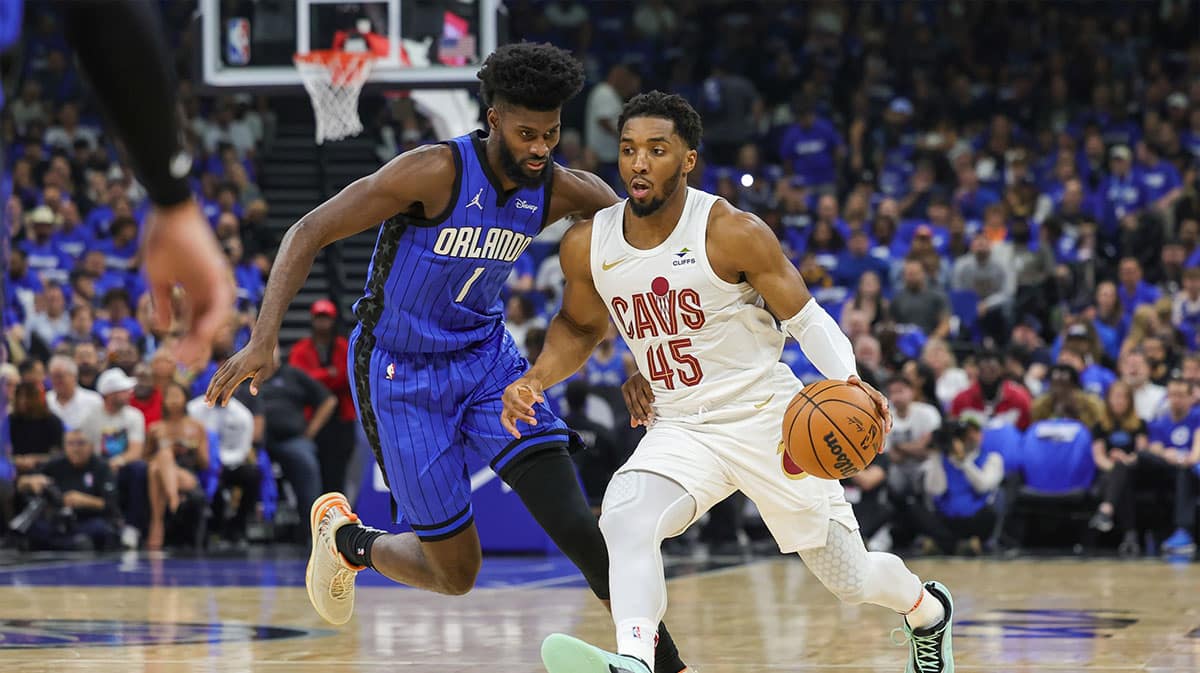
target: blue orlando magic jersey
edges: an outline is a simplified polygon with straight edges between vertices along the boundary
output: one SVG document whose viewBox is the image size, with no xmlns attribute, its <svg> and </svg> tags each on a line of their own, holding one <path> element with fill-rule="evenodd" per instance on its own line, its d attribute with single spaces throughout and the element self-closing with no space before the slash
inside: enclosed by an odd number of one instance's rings
<svg viewBox="0 0 1200 673">
<path fill-rule="evenodd" d="M 423 220 L 399 215 L 382 224 L 373 255 L 363 296 L 355 305 L 355 312 L 366 331 L 375 336 L 375 347 L 398 353 L 431 353 L 457 351 L 483 341 L 500 329 L 504 307 L 500 295 L 514 263 L 545 224 L 552 183 L 505 193 L 487 162 L 484 145 L 486 135 L 479 131 L 447 141 L 455 157 L 456 175 L 449 205 L 441 214 L 427 214 L 433 219 Z"/>
</svg>

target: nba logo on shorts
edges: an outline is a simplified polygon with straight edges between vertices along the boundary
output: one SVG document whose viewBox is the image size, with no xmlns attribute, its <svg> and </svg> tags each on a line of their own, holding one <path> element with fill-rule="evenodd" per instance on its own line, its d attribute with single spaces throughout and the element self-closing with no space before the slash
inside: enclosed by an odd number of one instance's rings
<svg viewBox="0 0 1200 673">
<path fill-rule="evenodd" d="M 250 22 L 245 18 L 234 18 L 227 21 L 227 41 L 226 60 L 229 65 L 249 65 L 251 51 Z"/>
</svg>

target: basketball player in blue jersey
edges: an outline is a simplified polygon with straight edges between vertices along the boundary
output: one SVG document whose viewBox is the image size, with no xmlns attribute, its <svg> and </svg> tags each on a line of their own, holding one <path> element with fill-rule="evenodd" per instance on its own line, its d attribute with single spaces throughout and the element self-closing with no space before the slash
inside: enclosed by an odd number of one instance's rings
<svg viewBox="0 0 1200 673">
<path fill-rule="evenodd" d="M 560 109 L 583 86 L 583 68 L 569 53 L 549 45 L 519 44 L 502 47 L 488 57 L 479 73 L 489 129 L 409 151 L 354 183 L 298 221 L 284 236 L 250 343 L 216 371 L 206 394 L 209 403 L 226 403 L 239 383 L 250 377 L 254 393 L 275 368 L 273 356 L 284 311 L 302 285 L 320 248 L 382 222 L 363 297 L 354 306 L 358 320 L 349 351 L 355 401 L 366 433 L 400 513 L 413 532 L 393 536 L 360 524 L 342 493 L 328 493 L 311 505 L 312 545 L 307 576 L 308 595 L 320 616 L 337 625 L 348 621 L 353 611 L 355 573 L 369 567 L 402 584 L 456 596 L 472 589 L 482 558 L 472 512 L 467 453 L 485 457 L 566 555 L 579 567 L 597 597 L 608 600 L 608 559 L 602 535 L 580 489 L 568 449 L 571 435 L 563 422 L 544 409 L 515 441 L 499 423 L 503 389 L 529 368 L 504 327 L 500 292 L 516 258 L 546 224 L 564 217 L 587 217 L 618 200 L 611 188 L 596 176 L 556 165 L 550 155 L 559 141 Z M 685 668 L 665 628 L 660 627 L 659 670 L 674 673 Z"/>
</svg>

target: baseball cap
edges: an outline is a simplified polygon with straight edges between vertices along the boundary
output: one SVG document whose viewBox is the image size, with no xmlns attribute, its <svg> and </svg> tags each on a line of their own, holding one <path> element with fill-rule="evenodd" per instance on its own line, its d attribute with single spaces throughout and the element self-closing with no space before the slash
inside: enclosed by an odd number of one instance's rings
<svg viewBox="0 0 1200 673">
<path fill-rule="evenodd" d="M 97 380 L 97 391 L 100 395 L 105 396 L 111 394 L 133 390 L 137 383 L 137 380 L 127 375 L 119 368 L 111 368 L 101 373 Z"/>
<path fill-rule="evenodd" d="M 337 309 L 333 302 L 327 299 L 320 299 L 313 303 L 310 310 L 313 316 L 323 315 L 333 317 L 337 317 Z"/>
<path fill-rule="evenodd" d="M 31 223 L 54 223 L 57 217 L 52 209 L 49 206 L 43 205 L 35 208 L 29 213 L 28 218 Z"/>
<path fill-rule="evenodd" d="M 1112 158 L 1124 160 L 1128 161 L 1132 158 L 1132 154 L 1129 148 L 1124 145 L 1119 145 L 1114 147 L 1111 154 Z"/>
<path fill-rule="evenodd" d="M 1189 103 L 1188 96 L 1181 92 L 1174 92 L 1168 96 L 1166 100 L 1168 107 L 1177 108 L 1187 108 Z"/>
</svg>

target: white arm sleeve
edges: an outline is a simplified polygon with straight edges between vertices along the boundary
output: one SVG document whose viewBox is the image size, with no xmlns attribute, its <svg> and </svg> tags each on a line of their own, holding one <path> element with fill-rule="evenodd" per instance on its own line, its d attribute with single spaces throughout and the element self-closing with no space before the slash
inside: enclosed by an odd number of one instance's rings
<svg viewBox="0 0 1200 673">
<path fill-rule="evenodd" d="M 851 376 L 857 375 L 856 362 L 850 341 L 826 310 L 819 305 L 815 299 L 811 299 L 795 316 L 784 320 L 781 324 L 786 333 L 796 339 L 805 355 L 821 374 L 829 379 L 846 380 Z"/>
</svg>

